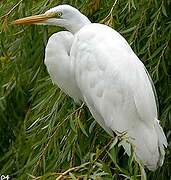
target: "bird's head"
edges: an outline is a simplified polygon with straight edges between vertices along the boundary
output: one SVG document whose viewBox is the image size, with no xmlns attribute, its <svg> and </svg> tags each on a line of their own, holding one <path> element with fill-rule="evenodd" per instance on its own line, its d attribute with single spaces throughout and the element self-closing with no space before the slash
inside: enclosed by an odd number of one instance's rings
<svg viewBox="0 0 171 180">
<path fill-rule="evenodd" d="M 34 24 L 53 25 L 63 27 L 70 31 L 70 32 L 74 33 L 81 29 L 83 26 L 90 23 L 89 19 L 85 16 L 79 11 L 75 8 L 69 5 L 60 5 L 50 9 L 43 14 L 32 16 L 27 17 L 20 19 L 14 21 L 14 24 L 19 25 Z"/>
</svg>

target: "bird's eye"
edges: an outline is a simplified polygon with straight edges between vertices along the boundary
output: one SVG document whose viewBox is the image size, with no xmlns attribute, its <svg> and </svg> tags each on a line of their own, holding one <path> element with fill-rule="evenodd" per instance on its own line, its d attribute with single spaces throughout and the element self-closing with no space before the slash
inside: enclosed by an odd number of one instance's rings
<svg viewBox="0 0 171 180">
<path fill-rule="evenodd" d="M 60 17 L 62 16 L 62 12 L 58 12 L 57 14 L 59 18 Z"/>
</svg>

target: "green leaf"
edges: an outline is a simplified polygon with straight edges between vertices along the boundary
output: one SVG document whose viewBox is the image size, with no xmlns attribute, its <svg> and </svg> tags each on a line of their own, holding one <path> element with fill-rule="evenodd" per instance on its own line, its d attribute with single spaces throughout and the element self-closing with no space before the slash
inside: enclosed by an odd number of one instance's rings
<svg viewBox="0 0 171 180">
<path fill-rule="evenodd" d="M 70 122 L 71 129 L 76 133 L 77 133 L 77 131 L 75 123 L 72 117 L 71 117 L 69 122 Z"/>
<path fill-rule="evenodd" d="M 77 123 L 78 121 L 79 126 L 81 129 L 81 131 L 84 132 L 82 133 L 88 137 L 88 135 L 81 121 L 80 122 L 80 118 L 77 118 Z"/>
<path fill-rule="evenodd" d="M 124 34 L 131 32 L 135 29 L 136 29 L 136 26 L 132 26 L 134 27 L 130 27 L 129 29 L 124 30 L 119 33 Z"/>
<path fill-rule="evenodd" d="M 161 5 L 162 9 L 162 13 L 167 17 L 168 17 L 166 11 L 164 4 L 162 2 L 162 7 Z"/>
<path fill-rule="evenodd" d="M 77 179 L 74 175 L 74 173 L 73 175 L 70 171 L 69 174 L 69 175 L 73 180 L 77 180 Z"/>
<path fill-rule="evenodd" d="M 116 145 L 118 141 L 118 137 L 116 136 L 113 141 L 109 149 L 111 149 Z"/>
<path fill-rule="evenodd" d="M 150 56 L 148 60 L 151 59 L 152 59 L 162 51 L 165 45 L 164 43 L 163 45 L 162 45 L 154 51 L 152 55 Z"/>
<path fill-rule="evenodd" d="M 96 124 L 96 123 L 95 119 L 91 124 L 89 128 L 89 133 L 91 134 Z"/>
</svg>

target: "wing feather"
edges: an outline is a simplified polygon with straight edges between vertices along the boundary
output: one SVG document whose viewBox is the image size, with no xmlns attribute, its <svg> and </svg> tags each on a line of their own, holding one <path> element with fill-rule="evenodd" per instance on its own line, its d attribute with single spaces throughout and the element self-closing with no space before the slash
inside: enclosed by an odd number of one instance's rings
<svg viewBox="0 0 171 180">
<path fill-rule="evenodd" d="M 131 138 L 131 142 L 135 144 L 137 155 L 149 169 L 155 169 L 160 158 L 158 144 L 158 136 L 155 127 L 155 122 L 157 118 L 157 111 L 154 93 L 144 66 L 132 50 L 124 38 L 118 33 L 107 26 L 96 24 L 90 24 L 79 31 L 75 38 L 71 51 L 73 59 L 73 67 L 75 67 L 75 76 L 79 88 L 85 101 L 91 112 L 94 111 L 102 117 L 101 119 L 95 118 L 105 129 L 111 129 L 115 132 L 119 132 L 121 133 L 126 131 Z"/>
</svg>

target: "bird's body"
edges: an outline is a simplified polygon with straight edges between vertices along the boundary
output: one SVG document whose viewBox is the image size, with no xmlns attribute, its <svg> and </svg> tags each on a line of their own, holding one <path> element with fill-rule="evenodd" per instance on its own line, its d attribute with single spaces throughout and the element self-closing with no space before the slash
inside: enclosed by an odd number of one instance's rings
<svg viewBox="0 0 171 180">
<path fill-rule="evenodd" d="M 73 70 L 72 69 L 72 64 L 70 56 L 72 44 L 74 39 L 74 35 L 67 31 L 62 31 L 52 35 L 49 39 L 48 43 L 46 47 L 45 58 L 45 63 L 47 67 L 49 73 L 53 82 L 59 86 L 62 90 L 76 101 L 80 101 L 82 97 L 79 89 L 75 80 L 75 75 Z M 56 60 L 59 59 L 59 61 Z"/>
<path fill-rule="evenodd" d="M 107 26 L 90 22 L 85 16 L 78 11 L 73 10 L 70 6 L 62 5 L 47 11 L 48 14 L 54 11 L 62 12 L 64 15 L 71 11 L 68 21 L 73 23 L 75 25 L 72 29 L 72 24 L 64 22 L 64 26 L 71 32 L 65 31 L 57 33 L 51 36 L 46 47 L 45 60 L 46 65 L 53 82 L 59 86 L 63 91 L 76 100 L 81 100 L 87 105 L 90 111 L 99 124 L 112 136 L 114 131 L 118 135 L 126 131 L 130 141 L 135 147 L 135 152 L 137 156 L 142 162 L 146 166 L 151 170 L 154 170 L 163 164 L 164 156 L 165 152 L 164 149 L 167 145 L 166 138 L 158 120 L 157 110 L 155 97 L 151 82 L 144 66 L 142 63 L 132 50 L 127 42 L 118 32 Z M 129 155 L 129 145 L 125 142 L 123 145 Z M 58 23 L 55 20 L 56 24 L 61 26 L 62 22 Z M 78 19 L 79 24 L 77 27 L 77 23 L 76 19 Z M 48 25 L 48 20 L 44 22 Z M 52 24 L 53 17 L 50 22 Z"/>
</svg>

